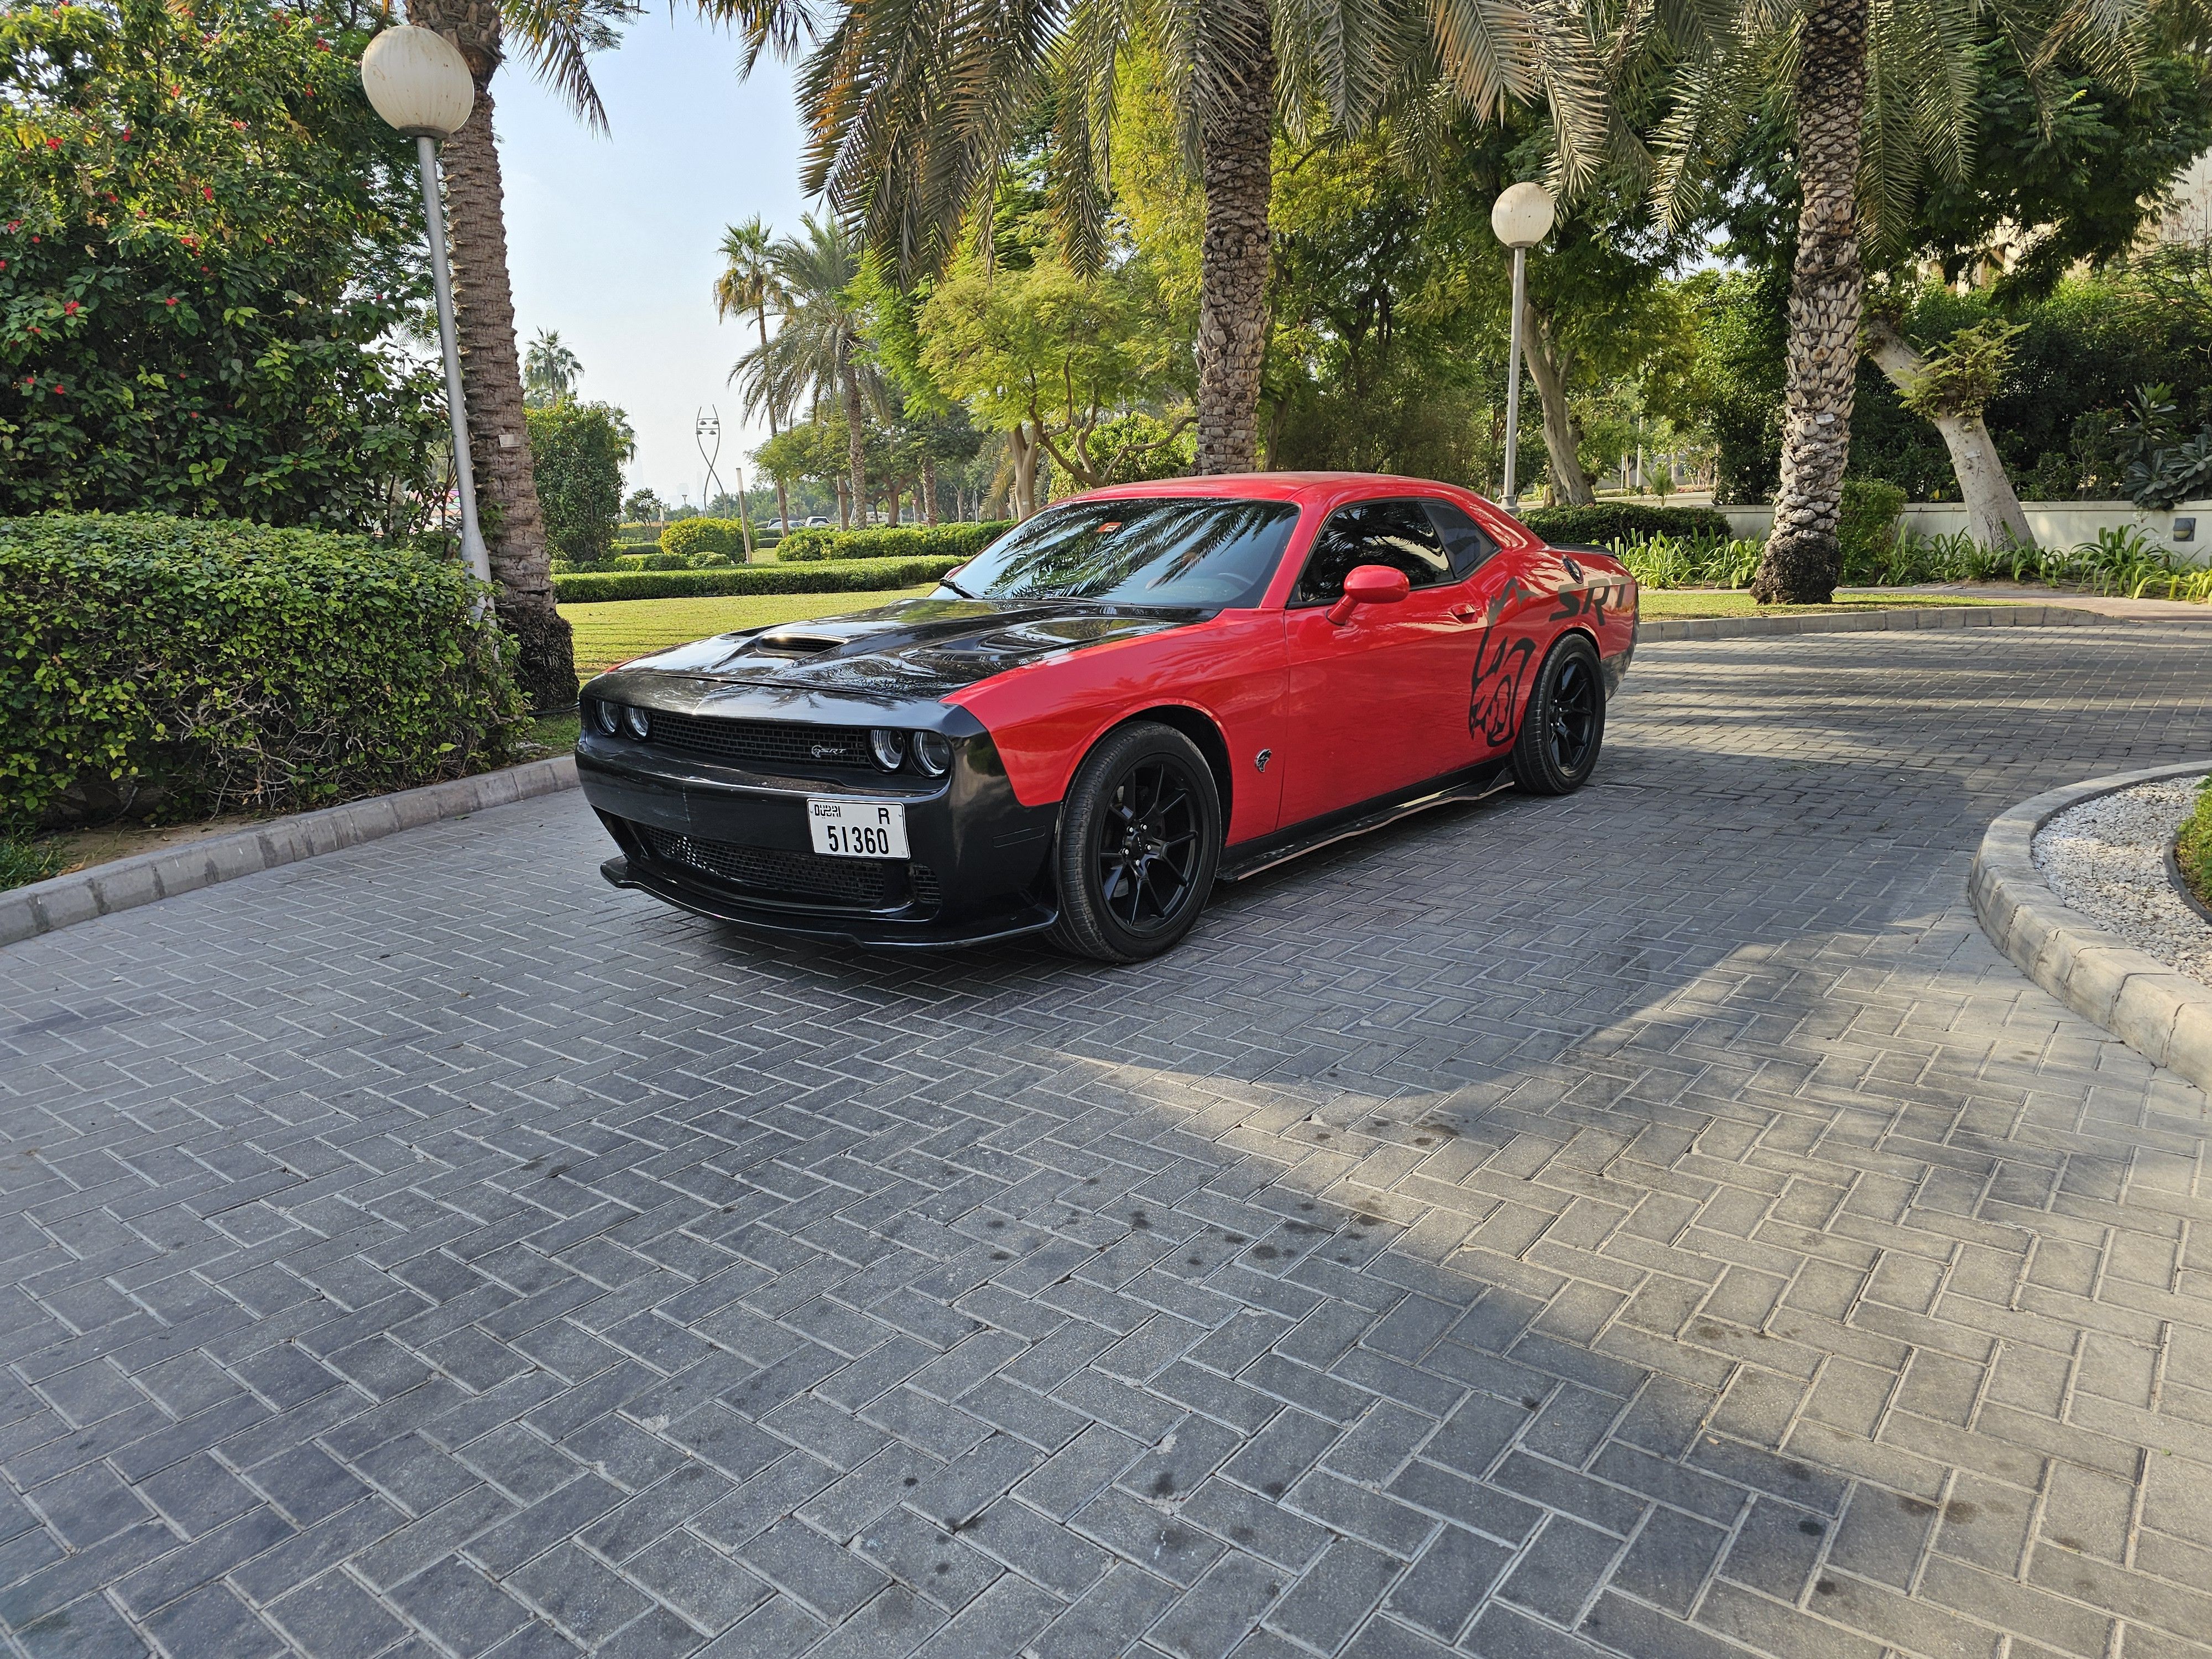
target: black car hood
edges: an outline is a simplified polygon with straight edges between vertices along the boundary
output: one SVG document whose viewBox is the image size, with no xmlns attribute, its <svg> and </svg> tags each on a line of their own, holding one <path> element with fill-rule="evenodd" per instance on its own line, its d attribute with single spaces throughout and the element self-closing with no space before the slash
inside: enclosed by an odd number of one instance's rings
<svg viewBox="0 0 2212 1659">
<path fill-rule="evenodd" d="M 729 687 L 747 685 L 822 696 L 900 701 L 939 698 L 997 674 L 1050 655 L 1190 625 L 1218 613 L 1211 610 L 1145 608 L 1060 600 L 1017 601 L 915 599 L 860 612 L 787 623 L 703 640 L 625 665 L 623 674 L 665 673 Z"/>
</svg>

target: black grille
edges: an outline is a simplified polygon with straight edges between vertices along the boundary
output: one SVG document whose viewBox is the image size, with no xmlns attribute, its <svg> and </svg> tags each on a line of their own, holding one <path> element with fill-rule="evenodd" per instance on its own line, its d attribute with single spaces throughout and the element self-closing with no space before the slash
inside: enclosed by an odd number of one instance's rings
<svg viewBox="0 0 2212 1659">
<path fill-rule="evenodd" d="M 916 861 L 908 865 L 909 888 L 913 902 L 918 908 L 933 911 L 941 904 L 941 890 L 935 872 L 930 866 Z"/>
<path fill-rule="evenodd" d="M 881 908 L 890 900 L 890 872 L 898 866 L 888 862 L 829 857 L 811 853 L 757 848 L 702 839 L 642 825 L 638 830 L 651 854 L 662 862 L 687 867 L 760 895 L 860 908 Z"/>
<path fill-rule="evenodd" d="M 651 715 L 651 746 L 699 754 L 728 761 L 873 769 L 866 729 L 715 718 L 653 710 Z"/>
</svg>

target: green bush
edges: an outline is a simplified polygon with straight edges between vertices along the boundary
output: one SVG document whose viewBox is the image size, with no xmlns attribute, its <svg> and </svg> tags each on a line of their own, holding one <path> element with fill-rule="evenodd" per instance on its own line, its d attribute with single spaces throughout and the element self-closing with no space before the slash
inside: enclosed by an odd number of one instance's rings
<svg viewBox="0 0 2212 1659">
<path fill-rule="evenodd" d="M 1875 478 L 1847 477 L 1842 486 L 1838 537 L 1845 569 L 1877 567 L 1887 561 L 1897 542 L 1901 513 L 1906 499 L 1905 490 L 1893 483 Z"/>
<path fill-rule="evenodd" d="M 430 552 L 347 536 L 229 521 L 91 514 L 0 520 L 0 825 L 63 823 L 125 812 L 170 820 L 225 811 L 289 811 L 453 777 L 508 761 L 526 729 L 526 708 L 495 625 L 474 619 L 476 592 L 460 567 Z"/>
<path fill-rule="evenodd" d="M 655 556 L 653 552 L 636 551 L 617 554 L 606 562 L 609 568 L 619 571 L 641 571 L 647 568 L 648 560 Z"/>
<path fill-rule="evenodd" d="M 1651 507 L 1626 502 L 1601 502 L 1589 506 L 1570 506 L 1532 509 L 1519 515 L 1525 526 L 1554 545 L 1609 546 L 1638 537 L 1664 536 L 1678 539 L 1718 538 L 1725 541 L 1732 533 L 1725 516 L 1711 508 Z"/>
<path fill-rule="evenodd" d="M 583 566 L 596 566 L 611 554 L 621 503 L 622 467 L 635 454 L 635 437 L 622 410 L 603 403 L 580 403 L 564 398 L 550 406 L 526 410 L 533 471 L 548 545 L 555 556 Z"/>
<path fill-rule="evenodd" d="M 2175 847 L 2176 862 L 2199 901 L 2212 905 L 2212 778 L 2199 788 L 2191 816 L 2180 827 Z"/>
<path fill-rule="evenodd" d="M 742 565 L 726 570 L 598 572 L 554 577 L 556 599 L 562 604 L 663 598 L 884 591 L 933 580 L 964 561 L 959 557 L 941 556 L 901 560 L 875 559 L 838 562 Z"/>
<path fill-rule="evenodd" d="M 696 517 L 677 521 L 669 525 L 659 540 L 664 553 L 679 556 L 687 562 L 678 566 L 649 565 L 649 568 L 687 568 L 690 556 L 703 552 L 719 553 L 742 559 L 746 552 L 742 525 L 736 520 Z"/>
<path fill-rule="evenodd" d="M 643 556 L 641 568 L 647 570 L 661 571 L 689 569 L 691 564 L 691 556 L 684 550 L 664 550 Z"/>
<path fill-rule="evenodd" d="M 973 556 L 1013 527 L 1011 521 L 873 528 L 837 532 L 821 528 L 795 531 L 777 548 L 779 562 L 792 562 L 890 557 L 947 557 L 964 560 Z"/>
</svg>

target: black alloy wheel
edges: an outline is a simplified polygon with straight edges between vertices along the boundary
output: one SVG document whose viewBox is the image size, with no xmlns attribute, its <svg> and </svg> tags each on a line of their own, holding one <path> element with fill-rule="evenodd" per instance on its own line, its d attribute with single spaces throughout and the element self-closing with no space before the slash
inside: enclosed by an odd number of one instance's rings
<svg viewBox="0 0 2212 1659">
<path fill-rule="evenodd" d="M 1215 778 L 1191 739 L 1166 725 L 1135 721 L 1109 734 L 1083 762 L 1064 805 L 1056 859 L 1061 909 L 1050 937 L 1061 948 L 1099 960 L 1125 963 L 1158 955 L 1179 941 L 1194 925 L 1212 886 L 1222 842 L 1221 812 Z"/>
<path fill-rule="evenodd" d="M 1607 702 L 1596 650 L 1586 635 L 1572 631 L 1558 641 L 1540 670 L 1512 754 L 1512 769 L 1516 783 L 1529 793 L 1554 795 L 1569 793 L 1583 786 L 1595 769 L 1602 744 Z"/>
</svg>

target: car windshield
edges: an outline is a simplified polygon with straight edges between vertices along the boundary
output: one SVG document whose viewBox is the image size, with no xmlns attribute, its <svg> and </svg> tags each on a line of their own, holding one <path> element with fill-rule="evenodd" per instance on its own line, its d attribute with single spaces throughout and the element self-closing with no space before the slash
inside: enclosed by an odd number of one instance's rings
<svg viewBox="0 0 2212 1659">
<path fill-rule="evenodd" d="M 1004 537 L 951 576 L 947 586 L 969 597 L 1012 599 L 1070 598 L 1150 605 L 1227 608 L 1257 604 L 1289 540 L 1298 511 L 1292 503 L 1267 501 L 1174 497 L 1077 501 L 1047 509 Z"/>
</svg>

